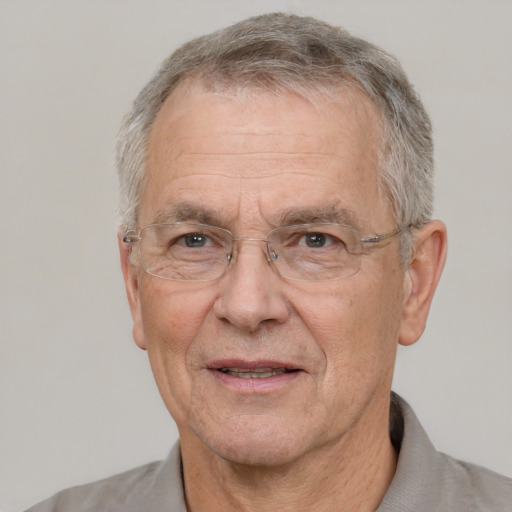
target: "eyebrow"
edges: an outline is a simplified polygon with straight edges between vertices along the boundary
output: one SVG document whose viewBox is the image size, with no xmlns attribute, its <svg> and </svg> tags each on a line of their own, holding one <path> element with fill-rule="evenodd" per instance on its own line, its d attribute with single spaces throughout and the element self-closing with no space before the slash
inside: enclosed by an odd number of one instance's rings
<svg viewBox="0 0 512 512">
<path fill-rule="evenodd" d="M 352 211 L 337 204 L 333 204 L 319 207 L 315 206 L 311 207 L 293 207 L 280 212 L 278 216 L 278 221 L 279 225 L 307 224 L 308 223 L 328 223 L 345 224 L 356 227 L 358 223 L 355 215 Z"/>
<path fill-rule="evenodd" d="M 288 208 L 277 213 L 274 224 L 276 226 L 282 226 L 299 224 L 320 223 L 329 223 L 346 224 L 352 226 L 357 227 L 358 223 L 355 215 L 352 211 L 337 204 L 321 206 L 299 207 Z M 187 202 L 183 202 L 158 211 L 150 224 L 158 224 L 184 222 L 189 222 L 191 221 L 214 226 L 223 226 L 223 219 L 214 211 L 204 207 Z"/>
<path fill-rule="evenodd" d="M 185 202 L 186 203 L 180 203 L 158 211 L 152 221 L 151 224 L 172 223 L 194 221 L 202 224 L 213 225 L 221 225 L 221 218 L 214 212 L 204 207 Z"/>
</svg>

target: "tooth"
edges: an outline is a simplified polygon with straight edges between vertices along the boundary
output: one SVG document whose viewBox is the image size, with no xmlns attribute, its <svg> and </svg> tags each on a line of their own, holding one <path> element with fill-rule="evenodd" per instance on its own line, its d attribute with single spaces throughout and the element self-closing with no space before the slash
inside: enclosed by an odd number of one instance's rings
<svg viewBox="0 0 512 512">
<path fill-rule="evenodd" d="M 229 375 L 240 378 L 266 378 L 282 374 L 286 372 L 286 369 L 282 368 L 257 368 L 253 369 L 241 368 L 221 368 L 220 371 Z"/>
</svg>

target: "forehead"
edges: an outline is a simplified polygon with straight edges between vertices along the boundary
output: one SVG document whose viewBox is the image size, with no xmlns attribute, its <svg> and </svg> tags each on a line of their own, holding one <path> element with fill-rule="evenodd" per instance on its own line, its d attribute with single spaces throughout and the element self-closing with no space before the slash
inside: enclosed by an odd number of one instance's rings
<svg viewBox="0 0 512 512">
<path fill-rule="evenodd" d="M 333 149 L 328 146 L 342 138 L 353 144 L 379 147 L 382 141 L 382 123 L 378 108 L 364 93 L 349 85 L 328 91 L 324 94 L 313 89 L 307 98 L 291 92 L 281 94 L 253 89 L 228 89 L 224 92 L 209 92 L 194 82 L 183 82 L 167 99 L 158 113 L 151 129 L 149 141 L 149 155 L 155 156 L 162 145 L 169 149 L 174 149 L 177 155 L 185 149 L 203 150 L 207 153 L 222 154 L 224 147 L 217 147 L 215 137 L 231 137 L 232 151 L 244 153 L 245 135 L 258 135 L 268 151 L 274 149 L 296 151 L 296 137 L 302 137 L 300 148 L 306 139 L 310 142 L 304 149 Z M 283 146 L 287 139 L 290 146 Z"/>
<path fill-rule="evenodd" d="M 365 95 L 354 88 L 345 87 L 330 98 L 316 94 L 307 99 L 291 93 L 280 95 L 258 91 L 215 93 L 205 91 L 196 86 L 187 87 L 183 83 L 168 98 L 155 119 L 148 142 L 147 179 L 140 214 L 153 214 L 183 201 L 187 205 L 204 202 L 206 208 L 238 209 L 243 198 L 258 196 L 259 207 L 269 207 L 278 200 L 288 209 L 310 198 L 309 210 L 324 202 L 331 202 L 326 207 L 332 210 L 333 202 L 346 201 L 335 197 L 337 192 L 346 197 L 352 194 L 354 201 L 374 201 L 381 198 L 376 172 L 382 143 L 382 124 L 378 109 Z M 226 201 L 228 195 L 238 197 L 238 203 Z M 300 188 L 305 194 L 297 197 Z M 340 208 L 349 210 L 343 203 Z"/>
</svg>

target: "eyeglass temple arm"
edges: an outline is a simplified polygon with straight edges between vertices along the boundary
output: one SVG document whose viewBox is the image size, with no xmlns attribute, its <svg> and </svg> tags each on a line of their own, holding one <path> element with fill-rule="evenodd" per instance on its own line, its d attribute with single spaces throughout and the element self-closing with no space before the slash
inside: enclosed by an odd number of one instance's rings
<svg viewBox="0 0 512 512">
<path fill-rule="evenodd" d="M 393 237 L 411 228 L 416 227 L 413 223 L 409 225 L 402 228 L 398 227 L 394 230 L 388 233 L 382 234 L 377 234 L 373 236 L 363 238 L 359 241 L 362 243 L 378 243 L 385 240 Z"/>
<path fill-rule="evenodd" d="M 373 236 L 360 239 L 360 243 L 378 243 L 385 240 L 393 237 L 407 230 L 413 228 L 417 228 L 421 226 L 417 224 L 410 224 L 404 227 L 398 227 L 394 230 L 388 233 L 382 234 L 377 234 Z M 429 221 L 421 223 L 424 224 Z"/>
<path fill-rule="evenodd" d="M 403 230 L 399 229 L 397 229 L 389 233 L 383 234 L 377 234 L 373 236 L 364 238 L 360 239 L 362 243 L 378 243 L 385 240 L 393 237 L 400 233 Z"/>
</svg>

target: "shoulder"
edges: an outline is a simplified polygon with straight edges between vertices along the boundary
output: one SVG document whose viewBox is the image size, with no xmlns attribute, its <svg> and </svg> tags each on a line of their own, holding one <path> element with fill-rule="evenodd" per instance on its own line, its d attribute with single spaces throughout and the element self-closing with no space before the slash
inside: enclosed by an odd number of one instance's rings
<svg viewBox="0 0 512 512">
<path fill-rule="evenodd" d="M 166 460 L 145 465 L 108 478 L 84 485 L 70 488 L 60 492 L 48 499 L 31 508 L 27 512 L 139 512 L 158 512 L 167 510 L 171 504 L 171 510 L 178 512 L 186 510 L 184 503 L 179 444 L 177 443 L 173 448 Z"/>
<path fill-rule="evenodd" d="M 155 462 L 111 477 L 84 485 L 73 487 L 62 491 L 45 501 L 31 508 L 26 512 L 45 512 L 76 511 L 84 512 L 100 510 L 107 512 L 120 510 L 121 502 L 125 502 L 130 499 L 130 495 L 145 487 L 151 480 L 160 463 Z"/>
<path fill-rule="evenodd" d="M 483 467 L 466 462 L 457 460 L 447 455 L 439 453 L 439 466 L 440 471 L 439 486 L 439 492 L 447 502 L 465 506 L 464 510 L 477 512 L 481 511 L 506 512 L 512 510 L 512 479 L 496 473 Z"/>
<path fill-rule="evenodd" d="M 458 460 L 439 452 L 435 449 L 409 405 L 397 395 L 393 395 L 390 422 L 390 435 L 399 454 L 396 473 L 378 511 L 383 512 L 439 511 L 462 512 L 510 512 L 512 508 L 512 480 L 482 467 Z"/>
</svg>

